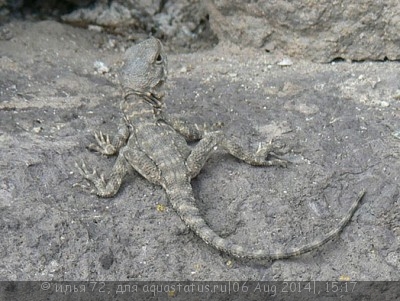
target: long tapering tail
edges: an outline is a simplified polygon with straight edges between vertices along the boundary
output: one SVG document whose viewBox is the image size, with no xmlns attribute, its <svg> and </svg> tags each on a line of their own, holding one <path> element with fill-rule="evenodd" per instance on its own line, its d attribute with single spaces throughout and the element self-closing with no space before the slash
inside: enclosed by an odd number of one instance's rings
<svg viewBox="0 0 400 301">
<path fill-rule="evenodd" d="M 282 251 L 271 252 L 263 250 L 254 250 L 234 243 L 228 239 L 223 238 L 216 234 L 206 223 L 195 204 L 195 200 L 191 190 L 186 190 L 174 189 L 166 192 L 172 205 L 185 224 L 208 244 L 237 258 L 277 260 L 297 256 L 316 249 L 332 239 L 342 231 L 351 219 L 366 192 L 364 191 L 360 192 L 356 200 L 355 200 L 347 213 L 333 230 L 323 236 L 322 238 L 303 246 L 297 248 L 293 248 Z"/>
</svg>

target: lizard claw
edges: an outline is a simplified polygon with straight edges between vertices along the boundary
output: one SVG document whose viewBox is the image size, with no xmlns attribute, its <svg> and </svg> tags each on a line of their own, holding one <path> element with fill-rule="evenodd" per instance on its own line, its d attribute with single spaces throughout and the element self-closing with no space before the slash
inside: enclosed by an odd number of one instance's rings
<svg viewBox="0 0 400 301">
<path fill-rule="evenodd" d="M 99 145 L 106 145 L 111 144 L 110 142 L 110 138 L 108 134 L 106 135 L 103 134 L 101 130 L 98 135 L 97 131 L 96 133 L 95 131 L 95 138 Z"/>
<path fill-rule="evenodd" d="M 268 155 L 268 153 L 272 153 L 271 152 L 277 155 L 283 155 L 287 152 L 282 149 L 284 149 L 286 145 L 280 141 L 276 142 L 272 140 L 269 143 L 261 142 L 259 144 L 256 154 L 264 155 Z"/>
<path fill-rule="evenodd" d="M 85 175 L 86 166 L 83 160 L 81 160 L 81 164 L 80 164 L 77 162 L 75 162 L 75 166 L 79 173 L 83 176 Z"/>
<path fill-rule="evenodd" d="M 94 182 L 100 179 L 97 172 L 95 168 L 91 173 L 88 169 L 84 161 L 82 159 L 82 162 L 80 166 L 76 163 L 77 168 L 78 166 L 78 170 L 83 177 L 91 182 Z"/>
<path fill-rule="evenodd" d="M 204 123 L 203 127 L 204 131 L 204 132 L 208 133 L 206 132 L 213 132 L 218 131 L 222 129 L 224 125 L 223 122 L 215 122 L 217 123 L 210 124 Z"/>
<path fill-rule="evenodd" d="M 287 160 L 277 158 L 275 159 L 269 159 L 268 162 L 272 165 L 281 167 L 286 168 L 287 168 L 288 164 L 292 163 L 291 162 Z"/>
<path fill-rule="evenodd" d="M 81 183 L 75 183 L 71 186 L 74 187 L 79 187 L 84 190 L 87 190 L 91 188 L 91 186 L 89 185 L 85 185 Z"/>
<path fill-rule="evenodd" d="M 89 150 L 95 151 L 109 156 L 115 154 L 117 150 L 113 144 L 111 142 L 110 137 L 108 134 L 106 135 L 101 132 L 103 131 L 99 131 L 99 133 L 95 132 L 94 135 L 97 144 L 91 143 L 88 147 Z"/>
<path fill-rule="evenodd" d="M 290 162 L 290 161 L 285 160 L 278 157 L 276 154 L 283 154 L 283 152 L 279 151 L 282 147 L 281 146 L 277 146 L 270 141 L 270 143 L 266 143 L 260 142 L 257 150 L 255 156 L 264 162 L 265 163 L 261 165 L 272 166 L 276 166 L 285 167 L 285 169 Z"/>
<path fill-rule="evenodd" d="M 102 174 L 99 176 L 95 168 L 91 173 L 88 169 L 84 161 L 82 160 L 80 164 L 76 162 L 75 161 L 75 166 L 82 177 L 90 183 L 89 185 L 85 185 L 80 183 L 76 183 L 72 186 L 74 187 L 78 186 L 86 190 L 92 189 L 90 191 L 91 194 L 98 194 L 97 186 L 104 186 L 106 185 L 104 175 Z M 95 188 L 92 188 L 94 184 Z"/>
<path fill-rule="evenodd" d="M 83 190 L 86 191 L 90 192 L 91 193 L 93 189 L 92 185 L 90 183 L 88 184 L 78 183 L 74 183 L 72 186 L 73 188 L 78 187 Z M 82 172 L 81 168 L 78 163 L 75 163 L 75 165 L 79 173 L 82 174 Z"/>
<path fill-rule="evenodd" d="M 78 186 L 89 191 L 90 194 L 94 194 L 103 197 L 109 197 L 114 195 L 119 190 L 115 188 L 115 183 L 111 180 L 111 185 L 107 185 L 107 181 L 103 173 L 99 175 L 95 168 L 90 172 L 83 159 L 80 164 L 76 162 L 75 163 L 76 168 L 83 178 L 89 182 L 89 185 L 84 185 L 80 183 L 77 183 L 72 186 Z"/>
</svg>

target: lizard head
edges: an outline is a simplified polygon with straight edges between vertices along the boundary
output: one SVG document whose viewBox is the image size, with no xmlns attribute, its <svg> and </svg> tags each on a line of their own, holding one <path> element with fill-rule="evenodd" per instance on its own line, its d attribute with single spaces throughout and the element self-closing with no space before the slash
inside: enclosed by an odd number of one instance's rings
<svg viewBox="0 0 400 301">
<path fill-rule="evenodd" d="M 126 94 L 135 94 L 143 96 L 147 100 L 155 107 L 160 107 L 162 104 L 162 98 L 164 94 L 160 90 L 167 77 L 167 61 L 162 44 L 158 39 L 151 38 L 132 46 L 125 52 L 124 59 L 124 63 L 119 75 L 121 84 Z"/>
</svg>

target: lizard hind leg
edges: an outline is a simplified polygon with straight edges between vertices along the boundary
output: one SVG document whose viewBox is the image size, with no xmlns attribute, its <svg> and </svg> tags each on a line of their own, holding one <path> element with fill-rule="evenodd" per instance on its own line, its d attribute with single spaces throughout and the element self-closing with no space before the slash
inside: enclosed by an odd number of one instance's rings
<svg viewBox="0 0 400 301">
<path fill-rule="evenodd" d="M 243 147 L 232 140 L 225 137 L 221 142 L 221 146 L 229 153 L 235 157 L 243 161 L 248 164 L 255 166 L 274 166 L 287 167 L 288 161 L 281 159 L 274 155 L 270 157 L 270 153 L 280 153 L 279 149 L 272 143 L 260 143 L 257 152 L 253 153 L 243 148 Z"/>
<path fill-rule="evenodd" d="M 256 166 L 277 166 L 286 167 L 288 162 L 285 160 L 278 158 L 269 158 L 270 152 L 276 153 L 276 148 L 274 144 L 270 143 L 266 144 L 264 143 L 260 143 L 258 149 L 255 153 L 251 153 L 250 151 L 246 150 L 240 145 L 228 138 L 220 131 L 215 131 L 204 134 L 204 136 L 195 147 L 187 158 L 186 163 L 191 178 L 196 177 L 204 165 L 210 154 L 218 144 L 230 154 L 248 164 Z"/>
<path fill-rule="evenodd" d="M 119 155 L 109 176 L 108 182 L 102 174 L 99 176 L 95 168 L 91 173 L 88 169 L 86 165 L 82 160 L 81 164 L 75 163 L 76 167 L 79 173 L 94 186 L 91 193 L 95 194 L 101 197 L 112 197 L 117 193 L 119 189 L 123 179 L 128 172 L 129 166 L 125 158 Z"/>
<path fill-rule="evenodd" d="M 150 182 L 154 184 L 161 184 L 161 173 L 159 169 L 155 163 L 144 152 L 136 148 L 124 148 L 121 154 L 134 169 L 145 178 Z"/>
</svg>

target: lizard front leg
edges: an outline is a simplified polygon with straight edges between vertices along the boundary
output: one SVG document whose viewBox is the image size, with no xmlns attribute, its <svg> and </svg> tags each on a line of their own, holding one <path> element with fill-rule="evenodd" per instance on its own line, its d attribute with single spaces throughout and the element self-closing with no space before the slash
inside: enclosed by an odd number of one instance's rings
<svg viewBox="0 0 400 301">
<path fill-rule="evenodd" d="M 118 128 L 118 131 L 112 142 L 111 141 L 109 135 L 105 135 L 100 131 L 99 133 L 95 132 L 94 134 L 97 144 L 92 143 L 88 147 L 90 150 L 99 152 L 102 154 L 109 156 L 117 154 L 120 149 L 125 145 L 129 137 L 129 129 L 124 120 L 122 120 Z"/>
<path fill-rule="evenodd" d="M 161 184 L 161 174 L 155 163 L 142 151 L 136 148 L 126 147 L 122 148 L 110 174 L 108 182 L 102 173 L 100 177 L 95 169 L 91 172 L 88 169 L 83 160 L 81 164 L 76 163 L 76 166 L 80 174 L 94 186 L 91 192 L 92 193 L 102 197 L 112 197 L 117 193 L 123 180 L 129 169 L 131 167 L 141 174 L 145 178 L 152 183 L 157 184 Z"/>
<path fill-rule="evenodd" d="M 202 123 L 204 124 L 195 124 L 189 123 L 184 120 L 170 116 L 170 115 L 162 112 L 161 118 L 176 131 L 184 137 L 188 141 L 196 141 L 202 139 L 208 132 L 212 132 L 217 131 L 222 128 L 223 124 L 220 122 L 212 124 Z"/>
</svg>

